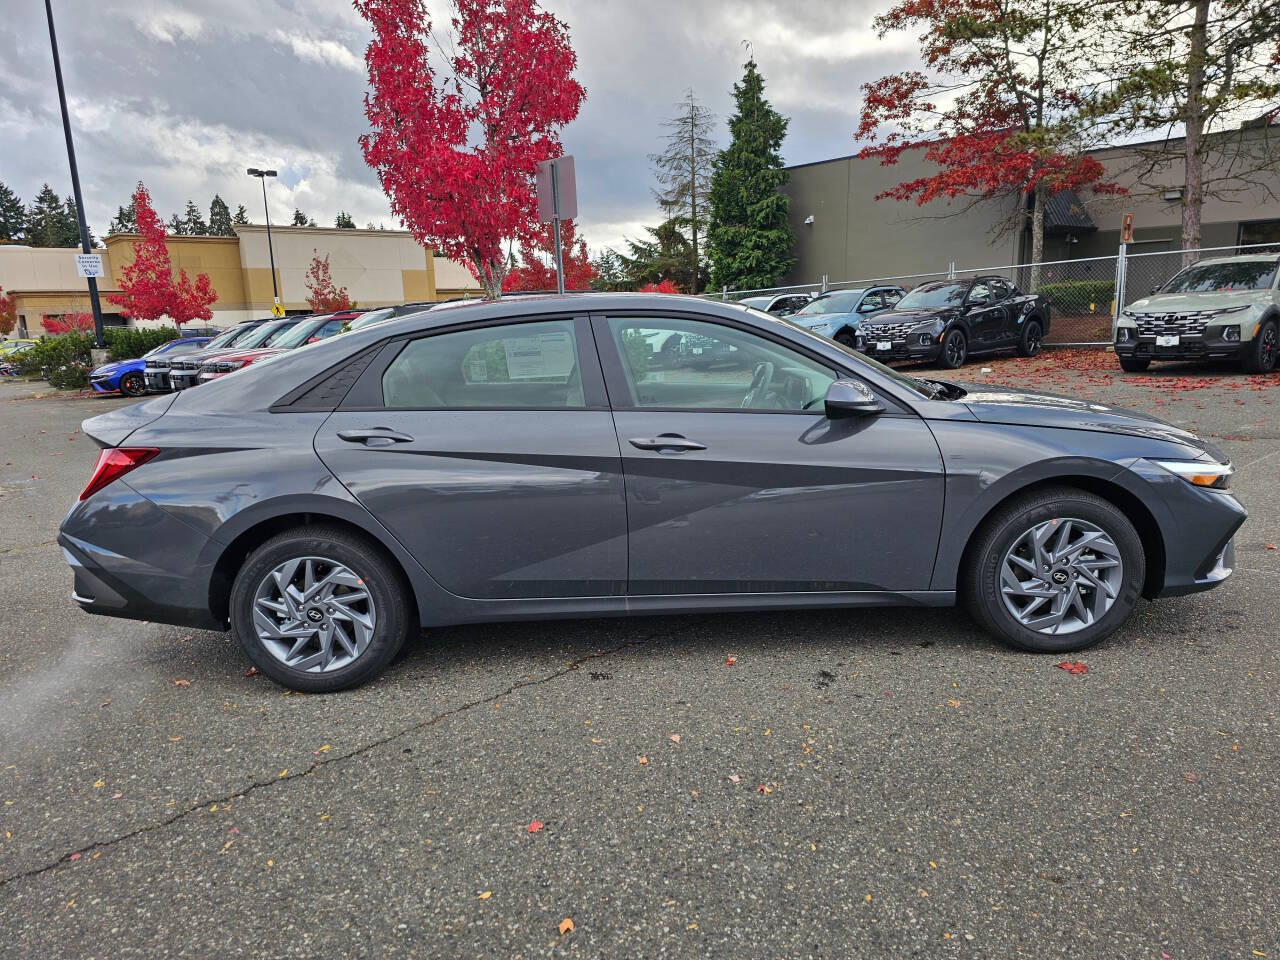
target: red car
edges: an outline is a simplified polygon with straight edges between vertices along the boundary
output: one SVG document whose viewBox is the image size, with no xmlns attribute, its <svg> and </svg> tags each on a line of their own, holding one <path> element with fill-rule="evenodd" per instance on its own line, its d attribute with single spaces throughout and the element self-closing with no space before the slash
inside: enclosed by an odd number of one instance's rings
<svg viewBox="0 0 1280 960">
<path fill-rule="evenodd" d="M 209 358 L 200 366 L 197 382 L 203 383 L 227 375 L 255 362 L 291 349 L 324 339 L 339 333 L 347 322 L 361 315 L 362 311 L 345 311 L 337 313 L 309 317 L 280 332 L 278 336 L 270 338 L 260 346 L 250 349 L 226 351 Z"/>
</svg>

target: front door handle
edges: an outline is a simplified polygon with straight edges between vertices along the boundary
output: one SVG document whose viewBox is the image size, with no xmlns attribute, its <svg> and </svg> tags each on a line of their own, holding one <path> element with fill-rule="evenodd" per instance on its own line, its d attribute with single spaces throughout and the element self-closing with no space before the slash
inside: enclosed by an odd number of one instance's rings
<svg viewBox="0 0 1280 960">
<path fill-rule="evenodd" d="M 682 453 L 687 451 L 702 450 L 707 449 L 705 445 L 676 434 L 663 434 L 653 438 L 633 438 L 628 441 L 632 446 L 638 449 L 662 452 Z"/>
<path fill-rule="evenodd" d="M 362 443 L 368 447 L 385 447 L 400 443 L 413 442 L 412 436 L 385 428 L 347 429 L 336 433 L 340 440 L 353 443 Z"/>
</svg>

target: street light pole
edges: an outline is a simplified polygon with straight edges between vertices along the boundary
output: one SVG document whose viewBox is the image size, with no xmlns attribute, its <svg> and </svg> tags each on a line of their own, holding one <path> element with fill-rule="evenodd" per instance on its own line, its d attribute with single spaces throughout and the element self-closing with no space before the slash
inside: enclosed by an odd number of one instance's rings
<svg viewBox="0 0 1280 960">
<path fill-rule="evenodd" d="M 45 1 L 54 67 L 71 175 L 74 199 L 76 206 L 82 253 L 87 254 L 91 253 L 85 210 L 79 178 L 60 62 L 53 16 L 50 0 Z M 96 279 L 87 277 L 95 335 L 95 346 L 99 349 L 105 348 L 104 326 Z"/>
<path fill-rule="evenodd" d="M 273 289 L 273 303 L 278 306 L 280 301 L 277 285 L 268 206 L 264 180 L 268 177 L 276 177 L 278 171 L 253 168 L 247 168 L 247 175 L 258 177 L 261 181 L 264 201 L 264 211 L 266 222 L 270 264 Z"/>
</svg>

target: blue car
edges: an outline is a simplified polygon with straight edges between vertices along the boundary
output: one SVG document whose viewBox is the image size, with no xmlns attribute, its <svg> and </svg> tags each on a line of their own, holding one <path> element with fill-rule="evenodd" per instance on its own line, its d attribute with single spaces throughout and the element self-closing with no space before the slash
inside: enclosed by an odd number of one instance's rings
<svg viewBox="0 0 1280 960">
<path fill-rule="evenodd" d="M 111 362 L 96 368 L 90 373 L 90 384 L 96 392 L 103 393 L 118 392 L 126 396 L 135 397 L 145 394 L 144 366 L 146 358 L 162 355 L 174 355 L 193 351 L 202 347 L 210 341 L 211 337 L 187 337 L 169 341 L 154 348 L 142 357 L 121 361 Z"/>
<path fill-rule="evenodd" d="M 892 308 L 905 294 L 904 288 L 894 285 L 886 285 L 829 291 L 814 298 L 788 318 L 793 322 L 817 334 L 836 341 L 851 349 L 855 349 L 858 330 L 862 320 Z"/>
</svg>

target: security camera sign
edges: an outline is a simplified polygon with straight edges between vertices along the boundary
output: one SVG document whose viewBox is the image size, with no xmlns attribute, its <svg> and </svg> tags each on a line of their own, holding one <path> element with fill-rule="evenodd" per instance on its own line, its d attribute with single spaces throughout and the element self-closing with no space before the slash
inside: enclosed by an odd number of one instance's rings
<svg viewBox="0 0 1280 960">
<path fill-rule="evenodd" d="M 81 254 L 75 256 L 78 276 L 82 278 L 98 278 L 104 276 L 104 268 L 102 254 Z"/>
</svg>

